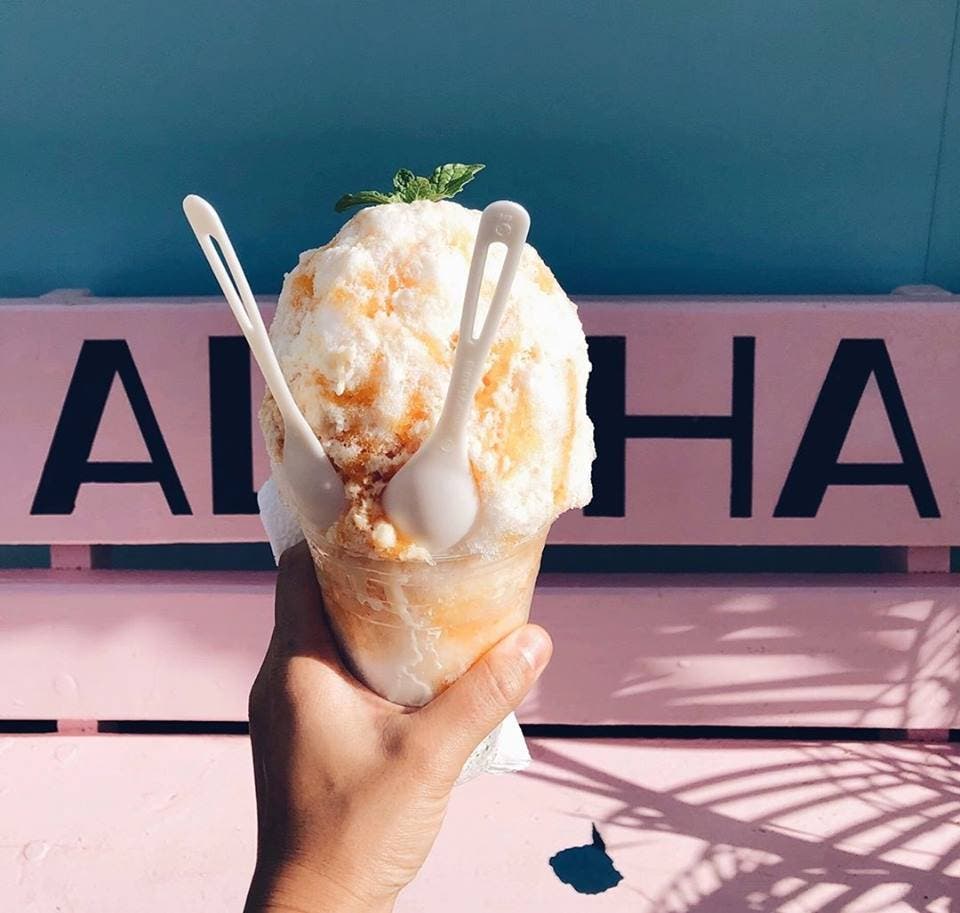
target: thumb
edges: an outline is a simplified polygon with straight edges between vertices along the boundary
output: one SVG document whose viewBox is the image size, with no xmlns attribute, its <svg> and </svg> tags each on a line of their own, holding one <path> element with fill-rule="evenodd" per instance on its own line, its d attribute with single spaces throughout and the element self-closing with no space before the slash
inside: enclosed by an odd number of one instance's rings
<svg viewBox="0 0 960 913">
<path fill-rule="evenodd" d="M 426 744 L 434 746 L 444 765 L 449 763 L 452 776 L 456 777 L 472 751 L 507 715 L 519 706 L 546 666 L 552 654 L 552 642 L 546 631 L 538 625 L 528 624 L 507 635 L 485 654 L 459 679 L 415 714 L 417 727 Z"/>
</svg>

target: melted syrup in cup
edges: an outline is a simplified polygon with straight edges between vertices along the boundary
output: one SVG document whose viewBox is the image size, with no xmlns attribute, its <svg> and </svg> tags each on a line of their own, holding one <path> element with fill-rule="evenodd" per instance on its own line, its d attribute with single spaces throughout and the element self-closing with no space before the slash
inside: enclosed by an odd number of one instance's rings
<svg viewBox="0 0 960 913">
<path fill-rule="evenodd" d="M 527 622 L 549 524 L 533 536 L 519 541 L 495 558 L 478 555 L 434 557 L 433 562 L 389 560 L 359 555 L 334 546 L 321 537 L 306 535 L 329 619 L 345 659 L 358 679 L 385 699 L 407 706 L 422 706 L 450 685 L 500 639 Z"/>
</svg>

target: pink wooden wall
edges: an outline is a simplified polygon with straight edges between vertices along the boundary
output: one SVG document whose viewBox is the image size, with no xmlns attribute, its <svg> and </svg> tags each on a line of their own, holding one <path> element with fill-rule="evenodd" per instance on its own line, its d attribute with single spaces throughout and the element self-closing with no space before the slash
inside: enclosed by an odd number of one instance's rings
<svg viewBox="0 0 960 913">
<path fill-rule="evenodd" d="M 906 573 L 806 575 L 732 574 L 547 575 L 540 580 L 532 614 L 555 635 L 555 660 L 519 715 L 526 724 L 591 726 L 588 737 L 531 739 L 535 763 L 525 775 L 482 779 L 460 789 L 429 865 L 401 900 L 401 911 L 446 911 L 456 890 L 461 910 L 810 911 L 950 911 L 960 893 L 960 808 L 956 753 L 945 737 L 960 726 L 960 607 L 948 558 L 960 521 L 960 445 L 953 434 L 960 323 L 953 298 L 945 294 L 867 299 L 586 300 L 581 311 L 589 336 L 626 347 L 625 410 L 630 415 L 727 416 L 731 410 L 734 337 L 753 339 L 751 515 L 732 517 L 730 440 L 639 438 L 626 442 L 624 517 L 566 516 L 551 541 L 568 543 L 885 545 L 906 547 Z M 0 446 L 10 487 L 0 506 L 0 543 L 53 543 L 53 569 L 0 571 L 0 724 L 13 732 L 0 738 L 0 911 L 103 913 L 239 909 L 253 858 L 253 809 L 248 745 L 244 736 L 98 734 L 98 721 L 243 721 L 247 692 L 269 635 L 273 574 L 249 572 L 137 572 L 90 568 L 90 543 L 237 542 L 263 538 L 255 516 L 213 513 L 209 339 L 236 334 L 220 301 L 98 301 L 55 292 L 44 300 L 0 302 Z M 84 340 L 125 340 L 193 514 L 173 515 L 157 483 L 82 484 L 72 514 L 30 514 Z M 855 384 L 856 364 L 887 357 L 939 516 L 922 516 L 907 485 L 830 485 L 814 517 L 773 516 L 822 387 L 839 352 L 832 406 Z M 904 458 L 892 428 L 889 376 L 870 375 L 841 448 L 840 463 L 898 463 Z M 558 851 L 588 843 L 595 823 L 624 881 L 601 895 L 581 894 L 557 878 L 547 861 Z M 92 461 L 143 461 L 147 453 L 122 385 L 114 382 L 90 455 Z M 830 730 L 790 735 L 795 727 L 843 727 L 844 740 L 830 740 Z M 253 483 L 261 482 L 266 467 L 254 433 Z M 39 719 L 60 733 L 29 735 L 27 722 Z M 886 742 L 858 741 L 857 732 L 888 730 Z M 734 727 L 769 727 L 747 741 Z M 618 390 L 607 385 L 603 402 L 610 415 Z M 643 738 L 649 725 L 666 739 Z"/>
<path fill-rule="evenodd" d="M 625 386 L 603 388 L 624 397 L 627 415 L 730 416 L 734 338 L 748 339 L 739 357 L 754 390 L 752 411 L 743 414 L 753 432 L 750 516 L 731 516 L 731 445 L 729 439 L 640 438 L 627 441 L 625 515 L 621 518 L 568 514 L 556 524 L 551 541 L 559 543 L 949 545 L 960 540 L 960 462 L 956 442 L 943 430 L 955 423 L 954 392 L 960 388 L 960 348 L 946 343 L 960 337 L 960 308 L 947 296 L 924 299 L 897 298 L 832 300 L 760 299 L 584 300 L 581 313 L 588 336 L 622 338 L 626 360 Z M 239 335 L 225 305 L 217 300 L 175 301 L 76 300 L 63 304 L 54 295 L 43 303 L 8 301 L 0 306 L 0 387 L 4 392 L 0 448 L 17 484 L 0 504 L 0 541 L 7 543 L 90 543 L 258 541 L 264 536 L 255 515 L 214 514 L 211 490 L 210 338 Z M 30 512 L 84 341 L 122 340 L 128 348 L 192 513 L 174 516 L 157 483 L 81 486 L 73 513 L 51 516 Z M 839 457 L 841 463 L 899 463 L 902 458 L 874 373 L 860 398 L 854 376 L 860 364 L 887 358 L 940 516 L 923 515 L 906 485 L 831 485 L 814 517 L 773 516 L 800 443 L 837 351 L 847 375 L 841 391 L 854 391 L 856 409 Z M 91 461 L 140 461 L 148 457 L 122 385 L 114 382 L 90 456 Z M 266 478 L 266 461 L 254 426 L 254 486 Z M 878 341 L 881 348 L 861 355 L 849 347 Z M 255 375 L 251 410 L 255 410 L 263 387 Z M 594 372 L 610 375 L 610 363 L 602 361 Z M 227 383 L 245 383 L 248 378 L 225 375 Z"/>
</svg>

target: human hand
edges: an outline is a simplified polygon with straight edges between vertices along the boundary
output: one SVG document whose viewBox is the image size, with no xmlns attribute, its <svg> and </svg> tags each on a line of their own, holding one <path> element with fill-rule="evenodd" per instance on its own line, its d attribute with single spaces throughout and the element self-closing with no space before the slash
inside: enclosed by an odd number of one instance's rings
<svg viewBox="0 0 960 913">
<path fill-rule="evenodd" d="M 544 629 L 528 624 L 502 639 L 459 680 L 423 708 L 405 708 L 386 701 L 362 685 L 344 668 L 326 619 L 308 548 L 302 543 L 281 557 L 275 605 L 275 626 L 266 657 L 250 693 L 249 713 L 258 815 L 257 862 L 244 913 L 383 913 L 392 909 L 398 893 L 413 878 L 425 860 L 439 830 L 453 784 L 473 748 L 521 702 L 548 662 L 553 648 Z"/>
</svg>

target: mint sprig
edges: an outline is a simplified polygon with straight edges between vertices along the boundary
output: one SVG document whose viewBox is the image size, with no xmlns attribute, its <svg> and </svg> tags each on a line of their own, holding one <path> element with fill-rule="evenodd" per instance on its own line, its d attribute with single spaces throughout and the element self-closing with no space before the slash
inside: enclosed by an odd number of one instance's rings
<svg viewBox="0 0 960 913">
<path fill-rule="evenodd" d="M 398 170 L 393 179 L 393 192 L 387 193 L 371 190 L 366 190 L 344 195 L 335 203 L 335 211 L 341 212 L 353 206 L 361 206 L 397 202 L 412 202 L 416 200 L 425 200 L 436 201 L 453 197 L 484 168 L 485 164 L 471 164 L 449 163 L 436 167 L 429 178 L 415 175 L 412 171 L 405 169 Z"/>
</svg>

